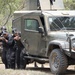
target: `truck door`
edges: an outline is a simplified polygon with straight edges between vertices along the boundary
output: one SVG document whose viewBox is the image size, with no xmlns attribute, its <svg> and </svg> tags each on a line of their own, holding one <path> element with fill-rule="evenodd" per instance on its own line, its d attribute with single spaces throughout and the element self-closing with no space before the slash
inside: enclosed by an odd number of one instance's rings
<svg viewBox="0 0 75 75">
<path fill-rule="evenodd" d="M 41 33 L 39 33 L 39 27 L 41 22 L 40 22 L 38 17 L 34 17 L 34 16 L 33 17 L 32 16 L 30 17 L 30 16 L 29 17 L 24 17 L 24 18 L 22 18 L 22 28 L 21 28 L 21 33 L 22 33 L 22 41 L 23 41 L 23 43 L 25 45 L 25 47 L 28 53 L 32 55 L 37 55 L 37 56 L 40 56 L 41 53 L 43 53 L 42 55 L 44 55 L 43 51 L 41 51 L 42 50 L 41 47 L 44 48 L 45 47 L 45 42 L 43 40 L 41 40 L 43 38 L 41 37 Z M 43 45 L 40 47 L 41 44 Z M 41 50 L 40 49 L 41 49 Z"/>
</svg>

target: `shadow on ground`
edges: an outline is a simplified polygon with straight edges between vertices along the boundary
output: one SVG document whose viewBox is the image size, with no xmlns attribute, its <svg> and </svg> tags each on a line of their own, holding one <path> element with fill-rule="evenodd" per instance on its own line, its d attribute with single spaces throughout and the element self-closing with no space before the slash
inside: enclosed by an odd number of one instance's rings
<svg viewBox="0 0 75 75">
<path fill-rule="evenodd" d="M 41 67 L 37 68 L 33 67 L 29 67 L 25 69 L 27 70 L 31 70 L 36 71 L 40 71 L 48 73 L 48 74 L 51 73 L 51 72 L 50 68 L 39 68 Z M 68 70 L 63 74 L 61 75 L 75 75 L 75 70 Z"/>
</svg>

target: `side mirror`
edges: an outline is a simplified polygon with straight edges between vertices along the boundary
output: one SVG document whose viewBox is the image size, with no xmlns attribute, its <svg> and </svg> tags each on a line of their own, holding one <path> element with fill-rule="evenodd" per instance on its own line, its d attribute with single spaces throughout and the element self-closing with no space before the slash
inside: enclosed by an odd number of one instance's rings
<svg viewBox="0 0 75 75">
<path fill-rule="evenodd" d="M 39 29 L 39 33 L 43 33 L 44 32 L 43 27 L 39 27 L 38 31 Z"/>
</svg>

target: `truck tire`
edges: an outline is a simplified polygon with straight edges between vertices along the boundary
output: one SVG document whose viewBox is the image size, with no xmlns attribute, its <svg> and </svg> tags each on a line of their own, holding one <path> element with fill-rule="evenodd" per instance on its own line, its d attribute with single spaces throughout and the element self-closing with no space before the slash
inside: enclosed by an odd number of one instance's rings
<svg viewBox="0 0 75 75">
<path fill-rule="evenodd" d="M 57 74 L 61 74 L 65 72 L 68 66 L 68 64 L 67 57 L 63 54 L 64 53 L 59 50 L 61 49 L 54 49 L 51 53 L 49 59 L 49 63 L 52 73 Z"/>
</svg>

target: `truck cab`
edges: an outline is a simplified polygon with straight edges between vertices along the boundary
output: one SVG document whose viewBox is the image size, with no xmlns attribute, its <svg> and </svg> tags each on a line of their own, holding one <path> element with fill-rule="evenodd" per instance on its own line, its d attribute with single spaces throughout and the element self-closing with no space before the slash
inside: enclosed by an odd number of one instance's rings
<svg viewBox="0 0 75 75">
<path fill-rule="evenodd" d="M 66 11 L 68 10 L 60 11 L 44 11 L 38 10 L 34 10 L 32 11 L 15 11 L 14 14 L 14 18 L 12 22 L 13 25 L 12 26 L 13 28 L 17 28 L 21 33 L 21 41 L 25 48 L 24 47 L 24 52 L 23 52 L 24 54 L 23 59 L 25 59 L 24 62 L 26 62 L 24 65 L 26 69 L 26 65 L 35 61 L 41 63 L 41 64 L 48 63 L 49 63 L 52 73 L 59 74 L 65 72 L 68 66 L 70 65 L 74 65 L 75 63 L 75 56 L 74 58 L 75 52 L 75 11 Z"/>
</svg>

